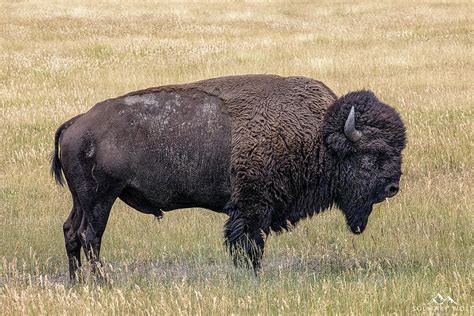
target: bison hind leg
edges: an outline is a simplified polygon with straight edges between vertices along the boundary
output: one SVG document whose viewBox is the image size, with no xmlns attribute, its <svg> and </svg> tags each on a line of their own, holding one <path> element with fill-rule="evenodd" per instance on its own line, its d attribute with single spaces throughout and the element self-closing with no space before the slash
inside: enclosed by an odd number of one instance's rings
<svg viewBox="0 0 474 316">
<path fill-rule="evenodd" d="M 81 190 L 76 189 L 78 201 L 83 215 L 80 224 L 78 231 L 79 240 L 84 251 L 87 259 L 91 266 L 93 276 L 99 280 L 103 280 L 104 275 L 100 258 L 100 252 L 102 237 L 104 233 L 112 206 L 123 189 L 124 185 L 120 182 L 110 178 L 99 171 L 92 170 L 89 175 L 86 171 L 86 176 L 77 175 L 74 179 L 74 183 L 69 187 L 81 188 Z"/>
<path fill-rule="evenodd" d="M 65 242 L 65 246 L 68 258 L 70 279 L 73 282 L 79 280 L 79 276 L 78 272 L 81 265 L 81 257 L 80 253 L 81 249 L 81 243 L 79 234 L 79 230 L 83 217 L 83 213 L 75 196 L 73 193 L 73 206 L 70 214 L 66 220 L 63 225 L 63 229 Z"/>
<path fill-rule="evenodd" d="M 225 243 L 233 259 L 234 264 L 238 267 L 252 268 L 256 274 L 261 267 L 260 262 L 264 251 L 265 235 L 269 233 L 268 225 L 266 223 L 266 215 L 260 214 L 259 215 L 253 214 L 249 216 L 237 210 L 232 210 L 228 211 L 229 216 L 230 216 L 225 225 Z"/>
<path fill-rule="evenodd" d="M 109 192 L 101 194 L 100 197 L 94 196 L 83 197 L 81 204 L 83 207 L 84 216 L 82 220 L 79 232 L 83 249 L 92 268 L 92 272 L 99 280 L 103 279 L 104 275 L 100 258 L 101 240 L 106 227 L 110 211 L 118 195 L 114 190 L 109 191 Z"/>
</svg>

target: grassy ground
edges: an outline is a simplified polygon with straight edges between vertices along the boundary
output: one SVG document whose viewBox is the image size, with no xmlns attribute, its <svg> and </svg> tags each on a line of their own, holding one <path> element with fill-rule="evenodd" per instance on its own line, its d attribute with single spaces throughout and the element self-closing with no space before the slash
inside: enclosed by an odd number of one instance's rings
<svg viewBox="0 0 474 316">
<path fill-rule="evenodd" d="M 473 33 L 472 4 L 412 2 L 325 4 L 164 3 L 72 2 L 4 2 L 0 5 L 0 143 L 0 304 L 2 313 L 78 313 L 85 314 L 106 313 L 233 314 L 404 313 L 441 310 L 474 313 L 473 236 L 474 221 L 473 166 Z M 365 233 L 358 238 L 347 232 L 341 212 L 333 210 L 303 222 L 292 233 L 269 237 L 261 277 L 233 268 L 222 244 L 222 229 L 226 216 L 199 209 L 170 212 L 159 222 L 151 216 L 142 215 L 119 202 L 115 204 L 102 245 L 111 285 L 67 285 L 67 266 L 61 227 L 71 207 L 68 191 L 55 186 L 49 175 L 48 156 L 52 149 L 53 133 L 60 123 L 102 100 L 141 88 L 219 76 L 246 73 L 273 73 L 283 75 L 303 75 L 323 80 L 339 95 L 354 89 L 372 88 L 381 99 L 397 108 L 407 124 L 408 140 L 400 195 L 376 207 Z M 438 293 L 457 302 L 438 305 L 430 300 Z"/>
</svg>

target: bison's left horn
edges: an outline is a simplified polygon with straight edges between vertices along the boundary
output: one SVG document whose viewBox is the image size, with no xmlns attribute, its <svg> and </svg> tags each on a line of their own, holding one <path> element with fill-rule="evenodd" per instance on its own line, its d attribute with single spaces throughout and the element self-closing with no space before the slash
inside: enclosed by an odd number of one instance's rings
<svg viewBox="0 0 474 316">
<path fill-rule="evenodd" d="M 356 130 L 355 125 L 355 110 L 353 105 L 344 126 L 344 132 L 347 138 L 354 142 L 358 141 L 361 138 L 362 134 L 360 131 Z"/>
</svg>

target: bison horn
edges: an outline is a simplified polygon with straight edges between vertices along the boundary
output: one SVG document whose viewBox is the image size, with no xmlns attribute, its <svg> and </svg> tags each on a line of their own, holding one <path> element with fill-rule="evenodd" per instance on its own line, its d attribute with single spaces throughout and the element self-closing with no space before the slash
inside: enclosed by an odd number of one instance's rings
<svg viewBox="0 0 474 316">
<path fill-rule="evenodd" d="M 362 134 L 360 131 L 356 130 L 355 125 L 355 110 L 353 105 L 344 126 L 344 133 L 348 139 L 354 142 L 358 141 L 361 138 Z"/>
</svg>

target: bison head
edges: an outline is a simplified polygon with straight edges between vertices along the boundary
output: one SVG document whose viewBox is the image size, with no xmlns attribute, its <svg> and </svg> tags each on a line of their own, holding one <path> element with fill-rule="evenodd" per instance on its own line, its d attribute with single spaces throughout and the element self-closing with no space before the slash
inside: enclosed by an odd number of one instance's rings
<svg viewBox="0 0 474 316">
<path fill-rule="evenodd" d="M 405 146 L 405 127 L 398 114 L 394 109 L 379 101 L 371 91 L 356 91 L 341 97 L 329 108 L 325 121 L 324 136 L 325 144 L 333 160 L 336 183 L 335 192 L 335 202 L 344 213 L 348 225 L 352 232 L 356 234 L 362 233 L 366 227 L 369 215 L 372 211 L 373 205 L 393 196 L 398 192 L 401 173 L 402 151 Z"/>
</svg>

